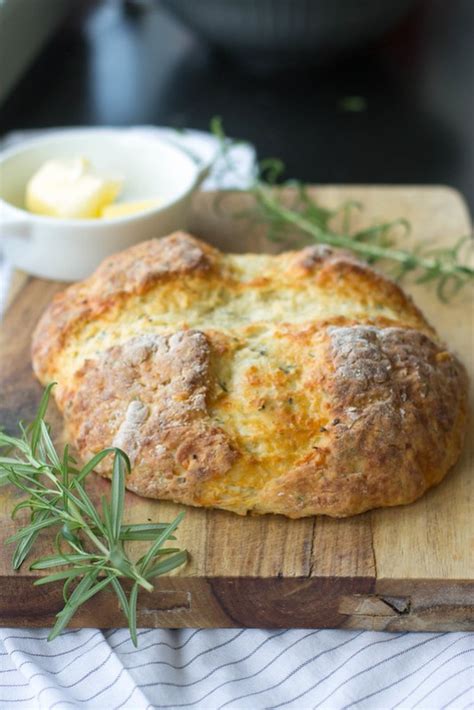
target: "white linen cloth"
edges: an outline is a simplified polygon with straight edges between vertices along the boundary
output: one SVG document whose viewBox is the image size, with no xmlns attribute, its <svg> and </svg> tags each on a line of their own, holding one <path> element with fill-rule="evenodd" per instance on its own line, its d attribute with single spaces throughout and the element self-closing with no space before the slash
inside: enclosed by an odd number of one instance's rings
<svg viewBox="0 0 474 710">
<path fill-rule="evenodd" d="M 47 630 L 1 629 L 0 634 L 0 697 L 7 708 L 52 710 L 70 708 L 147 710 L 153 708 L 177 708 L 257 710 L 261 708 L 324 709 L 359 708 L 365 710 L 385 708 L 405 708 L 466 710 L 474 705 L 473 682 L 473 633 L 389 633 L 334 630 L 262 630 L 250 629 L 182 630 L 142 630 L 139 634 L 139 649 L 133 648 L 126 629 L 103 632 L 89 629 L 65 631 L 55 642 L 47 644 Z"/>
<path fill-rule="evenodd" d="M 24 710 L 63 708 L 147 710 L 154 708 L 195 708 L 199 710 L 255 710 L 271 708 L 339 710 L 345 708 L 374 709 L 467 710 L 474 707 L 474 633 L 398 633 L 300 629 L 280 630 L 238 629 L 191 630 L 146 629 L 139 632 L 139 649 L 133 647 L 126 629 L 103 631 L 91 629 L 68 630 L 52 643 L 45 641 L 49 631 L 43 629 L 0 629 L 0 708 Z M 227 176 L 219 168 L 219 185 L 244 187 L 253 169 L 254 155 L 250 146 L 241 146 L 235 156 L 238 178 Z M 206 134 L 194 133 L 187 138 L 204 158 L 211 155 L 213 146 Z M 31 136 L 30 132 L 8 136 L 6 144 Z M 175 137 L 169 130 L 144 127 L 136 130 L 156 131 L 160 134 Z M 7 287 L 9 267 L 3 264 L 3 294 Z M 203 186 L 215 187 L 215 171 Z"/>
</svg>

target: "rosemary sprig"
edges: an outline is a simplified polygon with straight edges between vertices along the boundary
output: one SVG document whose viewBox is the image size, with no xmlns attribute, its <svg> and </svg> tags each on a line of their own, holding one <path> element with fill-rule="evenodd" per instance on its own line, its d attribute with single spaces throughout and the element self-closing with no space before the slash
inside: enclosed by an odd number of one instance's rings
<svg viewBox="0 0 474 710">
<path fill-rule="evenodd" d="M 391 273 L 398 280 L 411 272 L 415 273 L 417 283 L 436 282 L 438 296 L 445 302 L 469 281 L 474 284 L 474 268 L 460 262 L 460 250 L 471 237 L 464 236 L 448 249 L 433 249 L 423 252 L 419 250 L 410 251 L 394 247 L 391 236 L 396 228 L 401 227 L 408 230 L 409 226 L 403 218 L 352 233 L 332 231 L 328 223 L 343 210 L 347 209 L 347 204 L 334 211 L 324 210 L 328 215 L 323 221 L 314 201 L 311 200 L 313 214 L 286 206 L 278 199 L 278 195 L 261 182 L 257 182 L 253 187 L 252 192 L 264 216 L 275 225 L 281 223 L 282 228 L 292 226 L 301 232 L 312 237 L 316 242 L 352 251 L 371 263 L 381 260 L 392 262 L 399 267 Z M 304 187 L 299 187 L 306 199 L 310 200 Z"/>
<path fill-rule="evenodd" d="M 267 236 L 273 240 L 282 240 L 291 235 L 300 237 L 302 241 L 320 243 L 351 251 L 371 263 L 382 260 L 391 266 L 392 276 L 399 280 L 410 273 L 414 275 L 417 283 L 432 282 L 436 284 L 438 296 L 445 301 L 469 282 L 474 284 L 474 268 L 462 262 L 462 250 L 468 243 L 473 244 L 472 235 L 464 236 L 449 248 L 408 250 L 396 247 L 395 234 L 400 229 L 409 233 L 410 225 L 404 218 L 378 224 L 353 232 L 350 226 L 350 216 L 353 209 L 361 209 L 363 205 L 350 201 L 332 210 L 318 204 L 306 185 L 295 181 L 280 182 L 284 167 L 279 159 L 267 159 L 257 164 L 251 185 L 245 192 L 254 198 L 254 208 L 239 213 L 235 216 L 249 218 L 267 227 Z M 230 169 L 229 154 L 235 142 L 226 137 L 220 118 L 216 116 L 211 122 L 211 130 L 220 143 L 219 160 Z M 284 195 L 281 191 L 287 187 L 294 187 L 293 203 L 288 204 L 288 192 Z M 333 225 L 338 222 L 338 229 Z"/>
<path fill-rule="evenodd" d="M 0 484 L 12 484 L 27 496 L 14 507 L 12 518 L 23 510 L 29 511 L 29 521 L 7 540 L 16 545 L 12 560 L 13 569 L 18 569 L 30 554 L 39 535 L 45 530 L 56 531 L 54 555 L 36 559 L 29 568 L 33 570 L 52 570 L 50 574 L 35 580 L 34 585 L 63 582 L 64 608 L 57 615 L 57 620 L 48 638 L 52 640 L 61 632 L 81 605 L 107 586 L 115 592 L 128 623 L 133 644 L 137 645 L 136 617 L 138 589 L 153 590 L 152 579 L 185 564 L 188 552 L 175 547 L 164 547 L 165 543 L 176 538 L 172 536 L 185 514 L 181 513 L 170 523 L 128 524 L 123 523 L 125 487 L 125 478 L 130 469 L 130 463 L 125 453 L 117 448 L 106 449 L 97 454 L 80 469 L 66 447 L 60 457 L 51 439 L 50 427 L 44 422 L 53 383 L 45 390 L 34 421 L 27 427 L 20 423 L 21 435 L 15 438 L 0 431 L 0 447 L 5 455 L 0 456 Z M 86 491 L 84 484 L 86 477 L 109 454 L 114 456 L 110 501 L 103 495 L 100 513 Z M 132 559 L 128 546 L 128 541 L 152 541 L 148 551 L 138 559 Z M 130 592 L 123 586 L 123 579 L 131 582 Z"/>
</svg>

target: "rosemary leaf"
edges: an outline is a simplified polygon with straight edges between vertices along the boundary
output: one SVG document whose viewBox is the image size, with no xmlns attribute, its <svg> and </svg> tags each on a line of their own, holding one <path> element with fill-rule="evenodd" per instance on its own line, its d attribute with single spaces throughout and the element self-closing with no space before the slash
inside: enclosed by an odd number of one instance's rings
<svg viewBox="0 0 474 710">
<path fill-rule="evenodd" d="M 114 541 L 118 541 L 120 534 L 123 515 L 125 491 L 125 470 L 126 462 L 120 455 L 116 455 L 114 460 L 113 469 L 111 497 L 110 511 L 111 515 L 111 531 Z"/>
<path fill-rule="evenodd" d="M 147 567 L 156 555 L 158 550 L 166 539 L 167 540 L 181 522 L 184 516 L 184 512 L 182 512 L 166 527 L 156 539 L 144 557 L 138 561 L 138 566 L 143 575 L 146 571 Z"/>
<path fill-rule="evenodd" d="M 150 578 L 164 574 L 181 565 L 185 563 L 187 559 L 187 551 L 180 551 L 175 555 L 169 557 L 153 566 L 148 570 L 148 575 Z"/>
<path fill-rule="evenodd" d="M 120 540 L 139 541 L 147 541 L 156 539 L 156 534 L 161 532 L 167 528 L 167 524 L 159 523 L 155 524 L 152 523 L 148 524 L 139 524 L 122 526 L 120 534 Z M 168 540 L 172 540 L 176 539 L 173 535 L 169 535 Z"/>
<path fill-rule="evenodd" d="M 57 555 L 43 558 L 40 560 L 30 565 L 30 570 L 38 570 L 47 569 L 51 567 L 60 566 L 65 564 L 65 562 L 73 562 L 82 563 L 85 561 L 92 561 L 98 559 L 96 555 L 80 554 L 76 554 L 74 555 L 70 554 L 68 555 Z"/>
<path fill-rule="evenodd" d="M 72 617 L 79 607 L 84 603 L 86 594 L 90 591 L 98 575 L 99 570 L 94 569 L 84 575 L 68 599 L 62 611 L 57 614 L 57 621 L 47 639 L 50 641 L 57 637 L 69 622 Z"/>
<path fill-rule="evenodd" d="M 62 580 L 71 578 L 72 577 L 80 576 L 90 571 L 89 566 L 85 565 L 75 567 L 48 575 L 40 578 L 34 581 L 33 583 L 35 586 L 39 586 Z"/>
</svg>

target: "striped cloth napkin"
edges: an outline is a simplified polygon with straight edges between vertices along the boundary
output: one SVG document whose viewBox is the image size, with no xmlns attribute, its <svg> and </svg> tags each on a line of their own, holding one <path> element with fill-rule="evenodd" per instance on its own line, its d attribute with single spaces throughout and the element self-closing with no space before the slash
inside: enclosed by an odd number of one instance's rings
<svg viewBox="0 0 474 710">
<path fill-rule="evenodd" d="M 135 650 L 125 629 L 104 632 L 90 629 L 65 631 L 55 642 L 48 644 L 45 630 L 1 629 L 0 634 L 0 696 L 3 708 L 58 710 L 69 708 L 126 709 L 177 708 L 258 710 L 262 708 L 291 708 L 295 710 L 358 708 L 364 709 L 403 708 L 466 710 L 474 706 L 473 677 L 474 633 L 394 633 L 332 630 L 260 630 L 252 629 L 184 630 L 142 630 L 139 634 L 139 648 Z"/>
<path fill-rule="evenodd" d="M 68 630 L 50 645 L 46 640 L 47 629 L 0 629 L 0 708 L 23 710 L 65 708 L 146 710 L 153 708 L 195 708 L 199 710 L 254 710 L 283 707 L 296 710 L 359 708 L 364 710 L 388 708 L 431 710 L 467 710 L 474 707 L 473 671 L 474 633 L 394 633 L 329 630 L 259 630 L 255 629 L 177 630 L 142 630 L 139 634 L 139 649 L 133 648 L 126 630 L 101 631 L 92 629 Z M 244 187 L 253 170 L 254 154 L 252 147 L 242 145 L 235 156 L 232 176 L 226 176 L 219 167 L 203 186 L 212 189 L 218 180 L 219 185 Z M 209 135 L 192 132 L 187 136 L 189 150 L 195 150 L 205 159 L 215 147 Z M 154 131 L 175 140 L 176 134 L 167 129 L 141 127 L 129 130 Z M 5 143 L 9 145 L 32 135 L 28 132 L 9 136 Z M 7 289 L 9 267 L 3 264 L 3 293 Z"/>
</svg>

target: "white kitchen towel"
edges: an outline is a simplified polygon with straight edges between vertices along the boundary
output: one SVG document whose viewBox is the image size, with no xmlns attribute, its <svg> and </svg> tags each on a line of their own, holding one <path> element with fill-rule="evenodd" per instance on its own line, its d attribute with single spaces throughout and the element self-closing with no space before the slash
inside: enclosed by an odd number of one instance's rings
<svg viewBox="0 0 474 710">
<path fill-rule="evenodd" d="M 473 677 L 474 633 L 394 633 L 335 630 L 257 630 L 253 629 L 185 630 L 142 630 L 139 634 L 139 649 L 133 648 L 126 631 L 70 630 L 48 645 L 45 630 L 2 629 L 0 633 L 0 697 L 5 708 L 59 710 L 72 708 L 144 710 L 154 708 L 195 708 L 199 710 L 255 710 L 271 708 L 338 710 L 344 708 L 374 709 L 399 708 L 466 710 L 474 706 Z"/>
<path fill-rule="evenodd" d="M 388 708 L 431 710 L 466 710 L 474 707 L 473 675 L 474 634 L 464 633 L 390 633 L 332 630 L 265 630 L 245 629 L 189 630 L 142 630 L 139 634 L 139 649 L 133 648 L 126 630 L 68 630 L 52 643 L 46 641 L 48 631 L 43 629 L 0 629 L 0 708 L 23 710 L 77 708 L 108 710 L 119 708 L 134 710 L 157 708 L 194 708 L 198 710 L 279 708 L 336 710 L 350 707 L 364 710 Z M 204 185 L 208 190 L 216 186 L 246 187 L 254 170 L 254 150 L 242 144 L 233 155 L 231 172 L 226 164 L 217 165 Z M 188 149 L 198 152 L 203 161 L 211 159 L 216 146 L 210 136 L 190 131 L 185 137 Z M 168 129 L 141 127 L 133 130 L 153 131 L 172 139 L 183 137 Z M 33 136 L 31 132 L 10 134 L 3 147 Z M 3 287 L 8 287 L 8 264 L 3 270 Z"/>
</svg>

